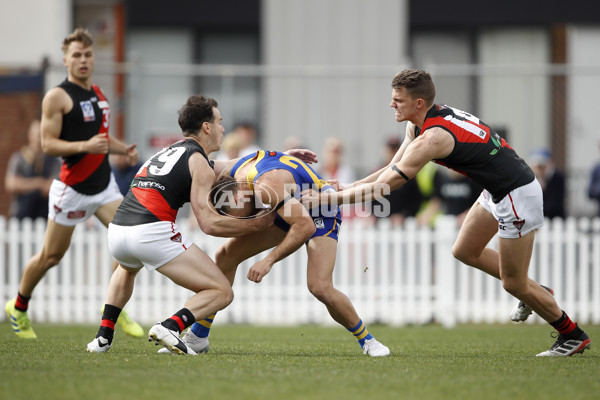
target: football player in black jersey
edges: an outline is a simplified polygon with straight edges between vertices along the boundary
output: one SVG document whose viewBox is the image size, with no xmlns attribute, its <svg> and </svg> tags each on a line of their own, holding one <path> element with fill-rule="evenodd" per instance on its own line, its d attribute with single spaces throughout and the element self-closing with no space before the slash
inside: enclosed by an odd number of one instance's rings
<svg viewBox="0 0 600 400">
<path fill-rule="evenodd" d="M 60 85 L 49 90 L 43 99 L 41 125 L 43 151 L 49 155 L 63 158 L 60 176 L 52 182 L 49 195 L 49 216 L 42 249 L 28 261 L 22 276 L 17 297 L 8 301 L 5 308 L 15 334 L 22 338 L 36 339 L 27 314 L 30 299 L 35 288 L 48 270 L 58 264 L 69 247 L 75 226 L 95 215 L 107 227 L 122 199 L 108 162 L 108 153 L 124 154 L 132 165 L 139 159 L 135 144 L 129 145 L 108 134 L 110 111 L 108 102 L 99 88 L 91 83 L 94 69 L 94 53 L 92 37 L 87 30 L 78 28 L 64 39 L 62 46 L 64 55 L 63 60 L 68 76 Z M 135 337 L 142 337 L 144 333 L 140 325 L 123 313 L 118 322 L 125 333 Z"/>
<path fill-rule="evenodd" d="M 504 140 L 486 124 L 473 115 L 451 107 L 434 103 L 435 87 L 430 74 L 425 71 L 412 69 L 399 72 L 392 80 L 392 98 L 390 106 L 395 109 L 396 122 L 408 121 L 405 139 L 390 164 L 369 176 L 354 183 L 345 190 L 332 193 L 306 192 L 302 201 L 311 208 L 316 201 L 322 204 L 352 203 L 371 200 L 382 185 L 394 190 L 413 178 L 428 162 L 433 161 L 462 173 L 481 185 L 485 189 L 468 212 L 452 250 L 454 256 L 464 263 L 479 269 L 501 280 L 505 290 L 520 300 L 510 317 L 515 321 L 523 321 L 534 311 L 558 331 L 557 340 L 549 350 L 538 354 L 538 356 L 570 356 L 590 348 L 590 337 L 559 307 L 552 294 L 552 290 L 541 286 L 527 276 L 534 243 L 535 231 L 544 225 L 542 190 L 531 169 Z M 498 251 L 486 246 L 497 233 L 499 237 Z"/>
</svg>

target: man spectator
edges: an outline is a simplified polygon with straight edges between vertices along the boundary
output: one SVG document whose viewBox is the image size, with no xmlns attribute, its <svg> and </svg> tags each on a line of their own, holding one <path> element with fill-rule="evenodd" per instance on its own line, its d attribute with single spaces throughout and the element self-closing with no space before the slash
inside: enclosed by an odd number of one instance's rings
<svg viewBox="0 0 600 400">
<path fill-rule="evenodd" d="M 563 219 L 566 217 L 565 204 L 565 178 L 564 174 L 556 169 L 552 159 L 551 152 L 545 148 L 536 148 L 530 154 L 530 164 L 533 171 L 542 188 L 543 193 L 544 217 L 551 219 L 558 217 Z"/>
<path fill-rule="evenodd" d="M 598 203 L 597 212 L 597 216 L 600 216 L 600 160 L 594 167 L 591 174 L 590 181 L 588 188 L 588 197 L 594 200 Z M 598 148 L 600 151 L 600 141 L 598 144 Z"/>
<path fill-rule="evenodd" d="M 41 144 L 40 120 L 32 120 L 28 132 L 28 143 L 10 157 L 5 179 L 5 190 L 14 196 L 10 208 L 9 215 L 20 219 L 29 218 L 33 219 L 40 218 L 47 218 L 48 212 L 48 195 L 52 181 L 60 169 L 60 159 L 44 154 Z"/>
</svg>

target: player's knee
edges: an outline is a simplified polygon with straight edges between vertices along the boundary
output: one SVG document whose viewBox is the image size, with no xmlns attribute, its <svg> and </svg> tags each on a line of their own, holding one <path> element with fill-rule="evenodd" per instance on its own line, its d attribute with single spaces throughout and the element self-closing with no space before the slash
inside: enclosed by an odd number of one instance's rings
<svg viewBox="0 0 600 400">
<path fill-rule="evenodd" d="M 464 248 L 456 244 L 452 247 L 452 255 L 458 260 L 468 265 L 471 265 L 470 261 L 472 257 L 472 255 L 467 252 Z"/>
<path fill-rule="evenodd" d="M 502 284 L 505 291 L 518 298 L 520 298 L 526 289 L 526 282 L 521 282 L 517 279 L 509 277 L 502 277 Z"/>
<path fill-rule="evenodd" d="M 222 246 L 216 251 L 215 256 L 215 262 L 218 266 L 221 263 L 225 262 L 227 259 L 227 249 L 224 247 L 226 246 Z"/>
<path fill-rule="evenodd" d="M 332 287 L 329 283 L 325 282 L 312 282 L 308 284 L 308 288 L 311 294 L 315 297 L 322 302 L 327 303 L 327 301 L 331 295 Z"/>
<path fill-rule="evenodd" d="M 231 286 L 228 285 L 221 288 L 221 294 L 220 296 L 222 307 L 223 308 L 227 307 L 233 301 L 234 297 L 234 293 L 231 287 Z"/>
<path fill-rule="evenodd" d="M 226 246 L 222 246 L 216 251 L 215 258 L 215 262 L 220 269 L 225 273 L 233 269 L 238 265 L 238 261 L 233 258 L 233 254 L 228 250 Z"/>
<path fill-rule="evenodd" d="M 53 267 L 57 265 L 61 260 L 63 256 L 63 254 L 42 254 L 40 257 L 39 264 L 43 269 L 48 270 Z"/>
</svg>

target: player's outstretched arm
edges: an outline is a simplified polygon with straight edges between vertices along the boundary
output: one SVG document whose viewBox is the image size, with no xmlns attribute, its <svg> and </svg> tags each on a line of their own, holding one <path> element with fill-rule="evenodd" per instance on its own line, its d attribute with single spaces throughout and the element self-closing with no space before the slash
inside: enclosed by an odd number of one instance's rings
<svg viewBox="0 0 600 400">
<path fill-rule="evenodd" d="M 431 160 L 447 157 L 454 147 L 454 140 L 452 136 L 440 128 L 431 128 L 426 135 L 421 136 L 408 144 L 399 161 L 385 168 L 375 182 L 363 183 L 338 192 L 324 192 L 306 191 L 302 193 L 301 201 L 308 208 L 315 207 L 319 204 L 339 205 L 365 202 L 378 199 L 379 196 L 399 188 L 410 179 L 414 178 L 420 169 Z"/>
<path fill-rule="evenodd" d="M 399 162 L 404 154 L 408 146 L 415 138 L 415 125 L 408 121 L 406 128 L 405 137 L 400 147 L 389 164 L 383 167 L 371 174 L 366 177 L 356 181 L 342 188 L 343 189 L 348 189 L 352 187 L 359 186 L 368 183 L 376 182 L 383 172 L 393 165 Z"/>
</svg>

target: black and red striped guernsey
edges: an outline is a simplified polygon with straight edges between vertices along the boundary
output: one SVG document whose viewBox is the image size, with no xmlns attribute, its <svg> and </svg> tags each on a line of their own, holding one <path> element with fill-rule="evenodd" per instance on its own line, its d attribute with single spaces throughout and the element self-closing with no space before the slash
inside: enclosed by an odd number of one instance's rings
<svg viewBox="0 0 600 400">
<path fill-rule="evenodd" d="M 444 105 L 434 105 L 427 113 L 422 129 L 415 128 L 415 136 L 426 135 L 429 128 L 438 127 L 444 129 L 453 136 L 455 143 L 453 151 L 446 158 L 433 160 L 437 163 L 455 170 L 469 177 L 487 190 L 492 195 L 492 199 L 496 204 L 511 191 L 534 181 L 534 173 L 524 160 L 517 155 L 513 148 L 485 123 L 469 113 Z"/>
<path fill-rule="evenodd" d="M 65 79 L 59 86 L 68 93 L 73 103 L 73 108 L 62 117 L 62 127 L 59 138 L 66 141 L 85 141 L 98 134 L 108 134 L 110 119 L 110 111 L 108 102 L 100 89 L 94 85 L 89 91 Z M 108 154 L 80 153 L 64 157 L 59 177 L 61 181 L 81 194 L 92 195 L 102 192 L 108 185 L 110 181 L 111 170 L 108 159 Z"/>
<path fill-rule="evenodd" d="M 130 188 L 118 209 L 112 222 L 114 225 L 131 226 L 162 221 L 175 222 L 178 209 L 190 200 L 190 195 L 192 179 L 189 167 L 189 159 L 194 153 L 199 152 L 204 156 L 212 167 L 212 162 L 208 158 L 203 148 L 194 139 L 183 139 L 161 150 L 144 163 L 132 181 Z"/>
</svg>

